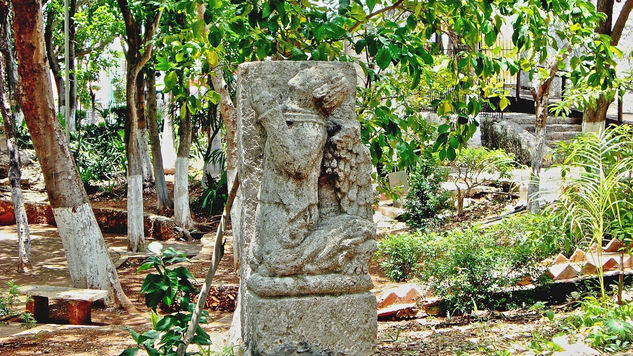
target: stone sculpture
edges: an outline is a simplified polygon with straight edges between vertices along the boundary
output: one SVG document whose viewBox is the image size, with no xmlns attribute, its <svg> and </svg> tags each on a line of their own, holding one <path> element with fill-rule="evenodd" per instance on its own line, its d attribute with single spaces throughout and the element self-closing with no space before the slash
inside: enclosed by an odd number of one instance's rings
<svg viewBox="0 0 633 356">
<path fill-rule="evenodd" d="M 240 327 L 247 354 L 290 355 L 301 352 L 362 355 L 371 353 L 376 335 L 375 297 L 369 291 L 373 286 L 366 266 L 375 248 L 375 226 L 372 220 L 373 193 L 370 181 L 371 163 L 369 152 L 360 139 L 360 129 L 354 112 L 356 72 L 351 64 L 315 62 L 261 62 L 240 65 L 238 76 L 238 169 L 241 185 L 232 215 L 233 231 L 240 263 Z"/>
</svg>

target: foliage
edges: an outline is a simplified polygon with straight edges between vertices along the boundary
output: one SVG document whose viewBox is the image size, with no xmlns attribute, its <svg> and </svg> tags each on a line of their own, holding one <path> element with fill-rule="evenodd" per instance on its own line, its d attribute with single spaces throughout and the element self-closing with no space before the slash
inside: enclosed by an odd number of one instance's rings
<svg viewBox="0 0 633 356">
<path fill-rule="evenodd" d="M 564 221 L 571 231 L 584 236 L 589 244 L 594 243 L 598 246 L 602 246 L 604 237 L 613 221 L 621 225 L 621 216 L 620 212 L 629 207 L 631 203 L 623 198 L 629 195 L 629 186 L 627 182 L 633 169 L 633 157 L 622 155 L 629 152 L 633 143 L 627 131 L 615 129 L 608 129 L 598 134 L 589 134 L 578 137 L 569 145 L 563 165 L 578 168 L 579 174 L 570 178 L 563 190 L 560 199 L 550 208 L 557 214 L 563 217 Z M 597 265 L 601 291 L 601 295 L 605 296 L 602 265 L 602 249 L 598 248 L 598 261 Z"/>
<path fill-rule="evenodd" d="M 172 248 L 168 248 L 161 251 L 160 255 L 152 256 L 148 257 L 144 263 L 138 268 L 138 272 L 144 271 L 154 268 L 157 273 L 150 273 L 145 278 L 141 288 L 140 293 L 145 295 L 145 304 L 155 312 L 161 302 L 168 307 L 173 307 L 177 310 L 187 310 L 189 304 L 191 303 L 192 297 L 197 291 L 190 280 L 195 278 L 184 266 L 182 266 L 171 269 L 166 266 L 176 263 L 189 261 L 182 252 L 177 251 Z"/>
<path fill-rule="evenodd" d="M 405 281 L 418 275 L 419 269 L 419 265 L 423 251 L 422 242 L 419 235 L 415 234 L 400 234 L 396 235 L 389 235 L 380 240 L 378 244 L 376 254 L 377 258 L 382 259 L 380 267 L 388 278 L 397 282 Z"/>
<path fill-rule="evenodd" d="M 184 254 L 171 248 L 163 250 L 160 244 L 149 245 L 148 250 L 160 253 L 150 257 L 139 267 L 138 271 L 144 271 L 153 267 L 158 274 L 147 274 L 140 292 L 145 295 L 146 305 L 152 309 L 151 319 L 152 323 L 152 329 L 143 333 L 139 333 L 130 328 L 127 328 L 138 347 L 126 349 L 120 355 L 124 356 L 137 354 L 140 349 L 144 349 L 149 355 L 176 355 L 177 348 L 182 342 L 195 305 L 190 299 L 197 291 L 188 279 L 194 279 L 190 272 L 183 266 L 172 269 L 165 267 L 170 264 L 188 261 Z M 210 337 L 199 325 L 192 340 L 192 344 L 197 344 L 202 350 L 202 345 L 210 345 Z M 161 302 L 168 306 L 176 306 L 177 312 L 160 317 L 156 310 Z M 200 323 L 207 323 L 208 312 L 203 310 L 200 317 Z"/>
<path fill-rule="evenodd" d="M 220 214 L 223 210 L 227 199 L 228 199 L 227 184 L 227 173 L 224 169 L 218 180 L 210 176 L 207 180 L 207 187 L 202 191 L 201 195 L 194 200 L 191 205 L 194 210 L 211 216 Z"/>
<path fill-rule="evenodd" d="M 508 178 L 510 172 L 514 165 L 514 155 L 503 150 L 491 150 L 482 146 L 481 148 L 466 148 L 461 150 L 451 165 L 454 169 L 455 179 L 455 185 L 457 190 L 458 212 L 459 214 L 463 213 L 463 200 L 474 188 L 482 185 L 490 177 L 485 177 L 486 174 L 491 175 L 498 175 L 499 179 Z M 440 159 L 444 159 L 443 158 L 440 152 Z M 441 126 L 439 130 L 444 130 Z M 457 142 L 454 146 L 457 147 Z"/>
<path fill-rule="evenodd" d="M 576 331 L 586 335 L 586 339 L 592 347 L 596 347 L 606 352 L 610 353 L 630 349 L 633 341 L 633 303 L 629 303 L 622 305 L 618 305 L 608 298 L 597 298 L 589 295 L 581 304 L 581 309 L 565 319 L 563 324 L 567 330 Z"/>
<path fill-rule="evenodd" d="M 494 307 L 507 301 L 494 299 L 492 294 L 500 292 L 522 280 L 529 277 L 534 283 L 538 283 L 544 269 L 539 262 L 559 251 L 561 247 L 560 229 L 556 229 L 550 216 L 529 215 L 506 218 L 500 224 L 485 228 L 478 226 L 463 229 L 456 229 L 443 233 L 413 233 L 387 237 L 379 242 L 377 256 L 384 259 L 380 267 L 393 280 L 403 280 L 412 276 L 417 276 L 426 281 L 436 294 L 443 297 L 443 307 L 450 312 L 468 312 L 476 308 Z"/>
<path fill-rule="evenodd" d="M 125 171 L 126 163 L 124 129 L 117 124 L 112 124 L 108 122 L 101 122 L 96 125 L 91 124 L 82 127 L 76 132 L 71 133 L 70 147 L 74 154 L 76 164 L 83 182 L 88 183 L 98 180 L 110 180 Z"/>
<path fill-rule="evenodd" d="M 448 174 L 448 170 L 440 166 L 434 157 L 430 157 L 418 164 L 414 171 L 410 174 L 410 187 L 405 200 L 404 207 L 406 211 L 406 219 L 409 226 L 414 228 L 421 229 L 437 224 L 440 221 L 437 216 L 441 212 L 451 207 L 451 194 L 442 188 L 441 183 L 447 180 Z"/>
<path fill-rule="evenodd" d="M 0 318 L 8 317 L 14 315 L 16 312 L 13 306 L 16 304 L 18 296 L 18 289 L 17 291 L 18 286 L 12 280 L 7 283 L 7 290 L 6 295 L 0 295 Z"/>
</svg>

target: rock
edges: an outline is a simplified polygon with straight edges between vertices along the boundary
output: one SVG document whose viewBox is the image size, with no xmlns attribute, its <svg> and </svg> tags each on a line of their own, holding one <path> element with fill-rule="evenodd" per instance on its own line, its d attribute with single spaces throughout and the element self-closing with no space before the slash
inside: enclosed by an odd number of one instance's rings
<svg viewBox="0 0 633 356">
<path fill-rule="evenodd" d="M 311 354 L 321 353 L 367 355 L 372 353 L 377 331 L 375 296 L 371 293 L 372 283 L 368 271 L 368 262 L 375 248 L 376 227 L 372 219 L 374 198 L 370 178 L 372 168 L 370 154 L 360 139 L 360 127 L 355 115 L 355 94 L 356 72 L 350 63 L 298 62 L 274 61 L 241 64 L 238 70 L 237 97 L 237 149 L 240 186 L 231 214 L 236 255 L 239 259 L 240 272 L 239 317 L 233 325 L 232 335 L 241 335 L 247 355 L 293 355 L 300 352 Z"/>
<path fill-rule="evenodd" d="M 549 268 L 546 273 L 548 275 L 553 279 L 558 281 L 559 280 L 564 280 L 573 278 L 577 277 L 580 271 L 580 267 L 567 263 L 569 264 L 562 264 L 554 265 Z"/>
<path fill-rule="evenodd" d="M 612 239 L 607 245 L 604 249 L 604 252 L 618 252 L 621 248 L 625 247 L 625 245 L 623 241 L 616 239 Z"/>
<path fill-rule="evenodd" d="M 553 262 L 553 264 L 555 264 L 568 263 L 569 261 L 565 256 L 559 253 L 555 258 Z"/>
<path fill-rule="evenodd" d="M 555 337 L 551 340 L 563 349 L 563 351 L 557 351 L 552 354 L 554 356 L 597 356 L 601 355 L 601 353 L 585 344 L 581 341 L 578 341 L 572 344 L 567 336 L 558 336 L 560 337 Z"/>
<path fill-rule="evenodd" d="M 387 307 L 378 309 L 377 316 L 379 320 L 392 319 L 396 319 L 413 318 L 418 314 L 419 310 L 415 303 L 411 303 L 409 304 L 396 304 L 388 306 Z"/>
<path fill-rule="evenodd" d="M 423 293 L 418 286 L 411 284 L 406 284 L 393 288 L 392 288 L 384 292 L 378 300 L 377 305 L 378 308 L 383 308 L 395 304 L 408 304 L 417 302 L 418 299 L 423 296 Z"/>
<path fill-rule="evenodd" d="M 579 249 L 576 249 L 569 259 L 570 262 L 575 262 L 575 263 L 579 262 L 583 262 L 587 260 L 585 252 Z"/>
</svg>

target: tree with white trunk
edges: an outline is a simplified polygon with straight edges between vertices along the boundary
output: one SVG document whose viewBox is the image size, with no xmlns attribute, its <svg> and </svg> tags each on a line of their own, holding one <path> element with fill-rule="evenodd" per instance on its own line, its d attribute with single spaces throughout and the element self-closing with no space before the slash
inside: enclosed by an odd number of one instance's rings
<svg viewBox="0 0 633 356">
<path fill-rule="evenodd" d="M 0 1 L 0 18 L 4 18 L 0 23 L 0 111 L 3 120 L 9 158 L 9 178 L 11 186 L 11 193 L 18 236 L 18 272 L 28 272 L 31 268 L 30 258 L 31 254 L 31 241 L 27 217 L 20 182 L 21 184 L 20 158 L 15 131 L 15 121 L 9 99 L 8 92 L 4 74 L 8 72 L 6 64 L 10 61 L 11 53 L 9 38 L 9 14 L 8 3 L 5 1 Z"/>
<path fill-rule="evenodd" d="M 18 57 L 18 69 L 21 91 L 20 102 L 45 180 L 49 200 L 65 252 L 72 285 L 79 288 L 92 288 L 108 290 L 110 294 L 105 303 L 111 304 L 116 297 L 121 305 L 129 309 L 134 308 L 122 290 L 115 267 L 111 260 L 105 243 L 73 159 L 62 128 L 56 116 L 48 64 L 45 53 L 44 39 L 42 34 L 43 20 L 40 0 L 12 0 L 13 17 L 21 20 L 13 23 L 16 50 Z"/>
<path fill-rule="evenodd" d="M 131 3 L 126 0 L 117 0 L 125 23 L 127 48 L 126 53 L 126 96 L 128 127 L 127 152 L 128 165 L 127 180 L 127 218 L 128 250 L 133 251 L 144 251 L 145 245 L 143 214 L 143 168 L 139 137 L 141 133 L 139 125 L 138 100 L 144 87 L 138 84 L 138 77 L 141 70 L 151 57 L 153 46 L 152 40 L 162 14 L 162 9 L 152 4 L 146 4 L 147 17 L 140 21 L 132 14 Z"/>
</svg>

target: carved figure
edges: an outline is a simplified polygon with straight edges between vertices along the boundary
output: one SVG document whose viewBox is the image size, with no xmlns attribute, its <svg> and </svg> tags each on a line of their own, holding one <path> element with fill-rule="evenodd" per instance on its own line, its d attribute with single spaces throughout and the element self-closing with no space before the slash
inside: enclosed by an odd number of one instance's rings
<svg viewBox="0 0 633 356">
<path fill-rule="evenodd" d="M 350 275 L 366 274 L 368 260 L 375 246 L 374 238 L 375 228 L 370 219 L 371 192 L 357 205 L 358 189 L 353 181 L 350 188 L 349 179 L 356 177 L 358 153 L 365 151 L 353 145 L 361 145 L 357 130 L 347 129 L 344 120 L 329 118 L 330 114 L 339 107 L 353 88 L 343 74 L 327 66 L 302 69 L 288 83 L 289 92 L 285 102 L 279 102 L 280 95 L 260 82 L 253 85 L 251 91 L 251 105 L 266 134 L 264 153 L 262 182 L 256 216 L 257 225 L 250 263 L 254 272 L 262 276 L 273 277 L 335 273 Z"/>
</svg>

